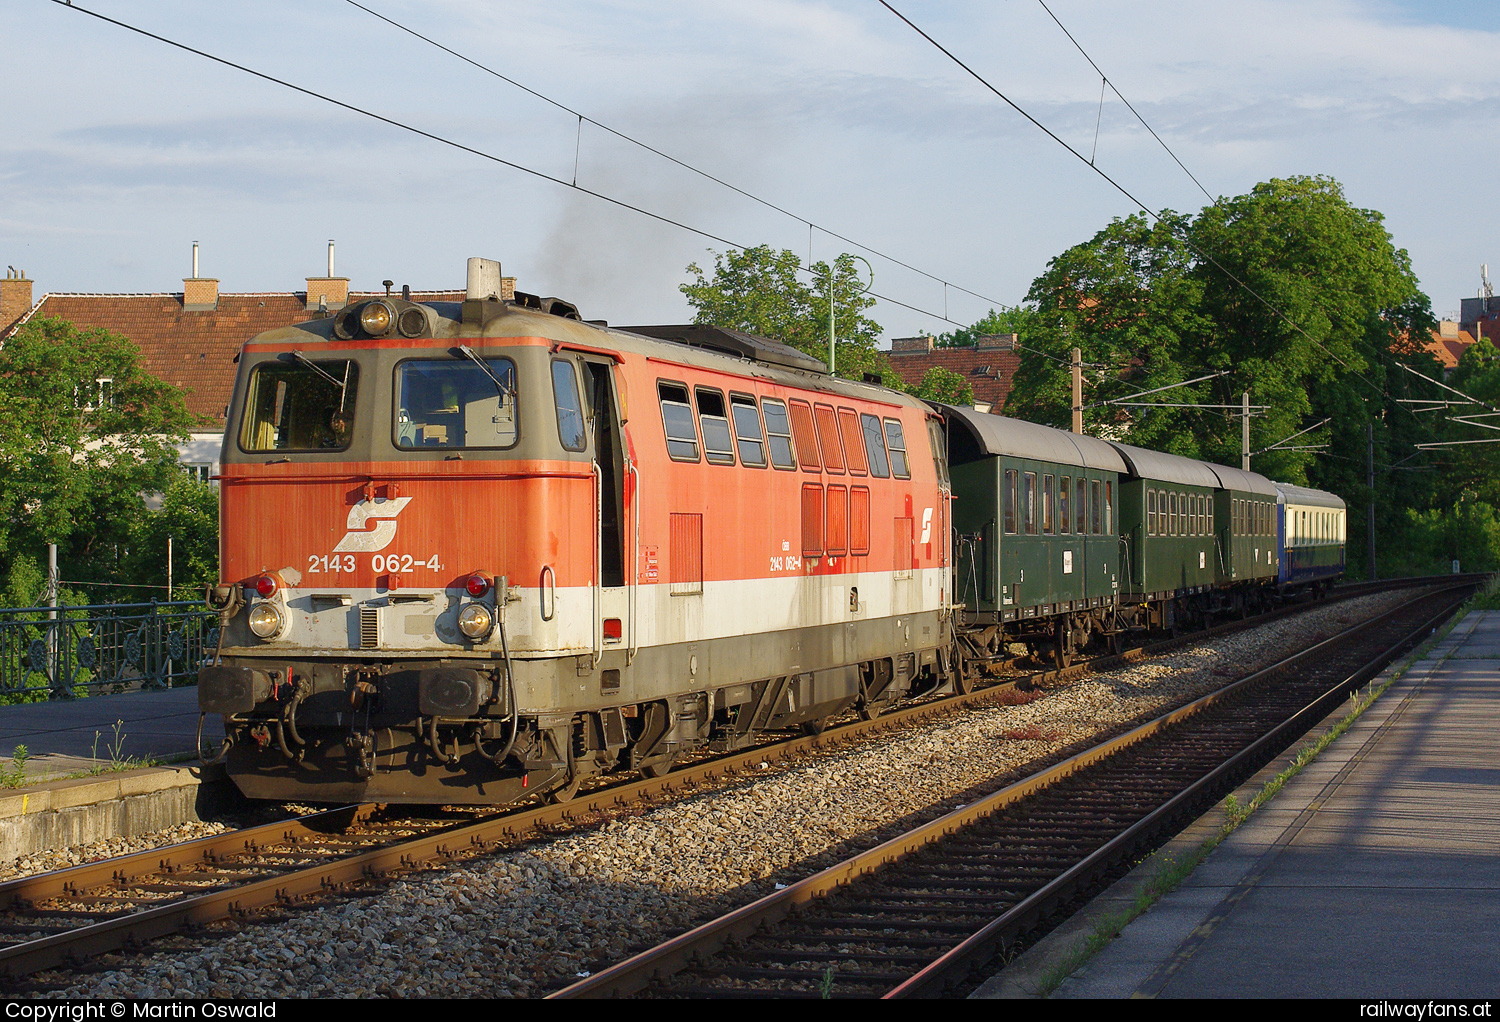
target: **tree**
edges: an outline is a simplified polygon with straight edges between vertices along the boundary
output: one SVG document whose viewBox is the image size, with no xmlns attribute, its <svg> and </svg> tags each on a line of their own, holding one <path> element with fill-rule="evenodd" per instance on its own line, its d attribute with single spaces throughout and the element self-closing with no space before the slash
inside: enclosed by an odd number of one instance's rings
<svg viewBox="0 0 1500 1022">
<path fill-rule="evenodd" d="M 935 366 L 926 372 L 919 384 L 910 389 L 910 393 L 925 400 L 936 401 L 954 405 L 972 405 L 974 401 L 972 386 L 962 375 L 940 366 Z"/>
<path fill-rule="evenodd" d="M 804 283 L 799 256 L 790 250 L 775 251 L 767 245 L 715 254 L 711 278 L 695 262 L 686 268 L 695 281 L 679 285 L 695 312 L 695 322 L 752 333 L 782 341 L 827 363 L 828 359 L 830 266 L 822 261 L 812 265 Z M 888 386 L 902 387 L 884 354 L 877 349 L 882 327 L 862 313 L 876 302 L 864 293 L 867 283 L 861 276 L 857 258 L 845 253 L 835 260 L 832 268 L 836 343 L 836 372 L 842 377 L 858 379 L 865 372 L 877 373 Z"/>
<path fill-rule="evenodd" d="M 139 364 L 139 351 L 128 339 L 101 329 L 81 328 L 60 319 L 43 318 L 28 322 L 0 347 L 0 561 L 0 574 L 10 575 L 9 566 L 17 557 L 34 558 L 50 543 L 57 543 L 66 578 L 117 582 L 121 558 L 145 510 L 142 493 L 165 490 L 178 473 L 176 446 L 193 420 L 180 390 L 149 375 Z"/>
</svg>

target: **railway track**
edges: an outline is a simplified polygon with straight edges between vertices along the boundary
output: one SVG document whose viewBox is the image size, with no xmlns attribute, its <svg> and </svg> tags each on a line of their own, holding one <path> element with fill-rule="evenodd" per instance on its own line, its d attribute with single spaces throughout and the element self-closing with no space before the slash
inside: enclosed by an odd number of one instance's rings
<svg viewBox="0 0 1500 1022">
<path fill-rule="evenodd" d="M 1169 836 L 1308 729 L 1364 682 L 1451 614 L 1474 589 L 1472 583 L 1436 590 L 1079 755 L 560 991 L 554 997 L 931 997 L 965 983 L 972 971 L 1079 895 L 1108 878 L 1114 868 Z"/>
<path fill-rule="evenodd" d="M 66 968 L 188 928 L 321 897 L 426 865 L 486 852 L 556 826 L 573 824 L 754 771 L 764 764 L 860 740 L 874 733 L 1005 698 L 1017 684 L 1012 681 L 837 727 L 817 736 L 807 736 L 688 766 L 665 777 L 613 785 L 582 793 L 569 803 L 502 812 L 447 812 L 427 817 L 395 816 L 374 805 L 352 806 L 72 868 L 0 883 L 0 975 L 13 979 L 47 969 Z M 1257 625 L 1297 611 L 1289 607 L 1267 615 L 1022 679 L 1021 683 L 1050 684 L 1158 655 L 1210 635 Z M 1364 595 L 1370 588 L 1347 587 L 1342 595 Z"/>
</svg>

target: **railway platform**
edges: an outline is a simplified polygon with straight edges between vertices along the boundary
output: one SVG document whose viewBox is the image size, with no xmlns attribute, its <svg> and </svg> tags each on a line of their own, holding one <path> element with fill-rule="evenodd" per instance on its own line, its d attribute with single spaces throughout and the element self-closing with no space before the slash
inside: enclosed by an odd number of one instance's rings
<svg viewBox="0 0 1500 1022">
<path fill-rule="evenodd" d="M 1401 673 L 1393 685 L 1338 739 L 1208 855 L 1195 871 L 1050 993 L 1059 998 L 1191 997 L 1488 998 L 1500 995 L 1493 948 L 1500 929 L 1500 662 L 1500 611 L 1473 611 Z M 1221 829 L 1226 816 L 1218 806 L 976 992 L 976 998 L 1036 997 L 1101 922 L 1131 903 L 1171 856 L 1179 860 Z M 1287 765 L 1291 749 L 1234 793 L 1242 806 Z M 1294 750 L 1347 715 L 1347 702 Z"/>
</svg>

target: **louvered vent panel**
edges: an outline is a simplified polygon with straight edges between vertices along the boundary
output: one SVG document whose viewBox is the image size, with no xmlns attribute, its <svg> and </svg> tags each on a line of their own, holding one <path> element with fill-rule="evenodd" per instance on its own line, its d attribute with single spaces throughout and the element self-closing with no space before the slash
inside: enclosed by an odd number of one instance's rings
<svg viewBox="0 0 1500 1022">
<path fill-rule="evenodd" d="M 379 626 L 380 618 L 378 608 L 366 607 L 360 607 L 360 648 L 371 649 L 380 647 L 380 630 Z"/>
</svg>

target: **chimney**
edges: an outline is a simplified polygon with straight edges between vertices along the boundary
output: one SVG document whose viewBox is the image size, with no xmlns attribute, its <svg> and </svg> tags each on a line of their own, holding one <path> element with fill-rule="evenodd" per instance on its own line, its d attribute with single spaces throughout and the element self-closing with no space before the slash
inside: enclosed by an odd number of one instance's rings
<svg viewBox="0 0 1500 1022">
<path fill-rule="evenodd" d="M 899 338 L 893 339 L 891 354 L 905 354 L 930 353 L 934 348 L 936 338 L 929 336 L 917 336 L 919 337 Z"/>
<path fill-rule="evenodd" d="M 305 307 L 307 311 L 336 311 L 348 304 L 349 292 L 349 278 L 334 277 L 334 240 L 330 239 L 328 244 L 327 261 L 327 275 L 323 277 L 306 277 L 306 294 Z"/>
<path fill-rule="evenodd" d="M 1440 336 L 1447 338 L 1457 338 L 1459 334 L 1459 325 L 1456 321 L 1442 320 L 1440 323 Z"/>
<path fill-rule="evenodd" d="M 6 331 L 32 308 L 32 289 L 33 281 L 25 277 L 24 271 L 18 271 L 10 266 L 4 280 L 0 282 L 0 333 Z"/>
<path fill-rule="evenodd" d="M 185 312 L 215 311 L 217 307 L 219 280 L 212 278 L 203 278 L 199 276 L 199 243 L 194 241 L 192 247 L 192 276 L 184 279 L 183 306 Z"/>
<path fill-rule="evenodd" d="M 1018 335 L 1013 333 L 993 335 L 980 335 L 977 339 L 976 350 L 1007 351 L 1005 352 L 1015 351 L 1018 344 Z"/>
</svg>

